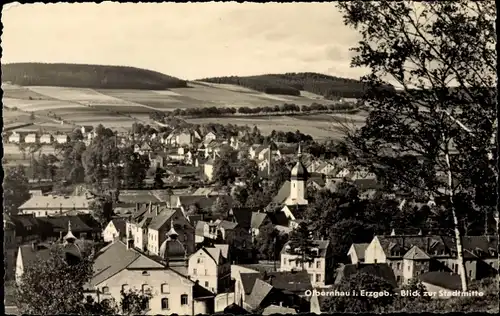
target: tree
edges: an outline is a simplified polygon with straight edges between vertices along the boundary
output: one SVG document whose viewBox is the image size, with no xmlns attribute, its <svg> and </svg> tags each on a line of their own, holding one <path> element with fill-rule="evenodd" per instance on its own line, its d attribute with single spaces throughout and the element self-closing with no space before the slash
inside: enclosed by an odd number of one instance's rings
<svg viewBox="0 0 500 316">
<path fill-rule="evenodd" d="M 159 167 L 158 166 L 155 170 L 154 181 L 154 185 L 155 189 L 163 189 L 164 185 L 163 179 L 166 173 L 165 170 Z"/>
<path fill-rule="evenodd" d="M 289 252 L 294 255 L 297 255 L 296 262 L 301 264 L 303 271 L 305 268 L 305 263 L 312 262 L 317 255 L 313 250 L 317 245 L 313 238 L 313 234 L 307 222 L 301 222 L 297 228 L 293 230 L 290 234 L 288 246 L 290 247 Z"/>
<path fill-rule="evenodd" d="M 26 177 L 25 168 L 21 165 L 13 168 L 8 168 L 3 182 L 4 197 L 4 201 L 3 205 L 6 212 L 13 215 L 18 213 L 18 209 L 23 203 L 27 201 L 30 197 L 28 182 L 28 178 Z"/>
<path fill-rule="evenodd" d="M 334 290 L 345 293 L 349 293 L 349 296 L 343 296 L 327 297 L 322 304 L 322 311 L 330 313 L 347 313 L 378 312 L 383 309 L 392 304 L 394 291 L 393 286 L 386 280 L 373 275 L 361 272 L 350 276 L 334 287 Z M 364 290 L 368 292 L 387 292 L 387 296 L 383 295 L 378 297 L 373 296 L 361 295 L 360 290 Z"/>
<path fill-rule="evenodd" d="M 254 242 L 254 246 L 258 251 L 261 256 L 266 260 L 280 260 L 280 253 L 283 247 L 288 240 L 288 235 L 280 233 L 274 226 L 271 222 L 269 222 L 259 229 L 259 233 Z"/>
<path fill-rule="evenodd" d="M 111 196 L 108 196 L 104 198 L 98 198 L 90 203 L 90 208 L 92 211 L 92 215 L 100 224 L 103 229 L 106 226 L 112 218 L 114 214 L 113 209 L 113 202 Z"/>
<path fill-rule="evenodd" d="M 337 4 L 344 14 L 344 22 L 359 31 L 362 36 L 359 46 L 353 49 L 356 54 L 352 61 L 353 66 L 370 68 L 371 73 L 361 79 L 368 89 L 363 98 L 364 106 L 371 110 L 366 125 L 360 129 L 349 133 L 348 141 L 352 156 L 358 164 L 378 168 L 377 172 L 397 187 L 427 198 L 444 196 L 453 221 L 459 267 L 463 291 L 467 291 L 467 279 L 463 256 L 462 240 L 464 217 L 458 214 L 456 196 L 462 194 L 472 196 L 468 211 L 483 207 L 482 213 L 491 209 L 479 204 L 476 198 L 479 192 L 491 191 L 490 196 L 482 201 L 496 201 L 496 190 L 485 190 L 493 186 L 498 175 L 496 157 L 488 157 L 496 145 L 496 119 L 496 33 L 495 29 L 496 9 L 493 1 L 471 2 L 462 1 L 429 3 L 399 2 L 376 2 L 350 1 Z M 388 79 L 396 82 L 403 90 L 396 92 L 388 90 L 383 80 Z"/>
<path fill-rule="evenodd" d="M 227 185 L 235 180 L 235 172 L 230 164 L 230 160 L 225 157 L 217 157 L 214 162 L 213 171 L 213 180 L 220 185 L 223 186 Z"/>
<path fill-rule="evenodd" d="M 55 315 L 60 314 L 79 314 L 83 312 L 84 296 L 84 285 L 92 276 L 92 264 L 88 257 L 76 262 L 69 263 L 63 251 L 59 248 L 51 248 L 50 257 L 46 260 L 38 258 L 32 263 L 24 267 L 23 273 L 20 279 L 20 284 L 16 286 L 16 296 L 18 308 L 25 314 Z"/>
<path fill-rule="evenodd" d="M 121 294 L 122 298 L 120 306 L 121 306 L 121 312 L 125 315 L 136 315 L 141 314 L 149 308 L 149 302 L 152 297 L 151 291 L 147 291 L 143 293 L 136 290 L 132 290 L 124 291 L 122 288 Z"/>
<path fill-rule="evenodd" d="M 218 218 L 218 219 L 222 219 L 226 218 L 229 212 L 230 208 L 230 206 L 227 200 L 224 196 L 218 196 L 215 202 L 212 206 L 211 210 L 212 214 L 212 216 Z"/>
<path fill-rule="evenodd" d="M 85 284 L 91 280 L 93 272 L 92 256 L 86 254 L 78 260 L 69 260 L 61 247 L 55 246 L 50 249 L 49 259 L 37 258 L 24 268 L 20 281 L 16 286 L 16 304 L 23 314 L 53 315 L 64 314 L 97 315 L 117 315 L 119 311 L 114 299 L 106 299 L 98 303 L 89 296 L 85 297 Z M 142 293 L 135 291 L 122 293 L 121 304 L 126 314 L 139 314 L 145 311 L 147 303 L 151 297 L 151 293 Z"/>
</svg>

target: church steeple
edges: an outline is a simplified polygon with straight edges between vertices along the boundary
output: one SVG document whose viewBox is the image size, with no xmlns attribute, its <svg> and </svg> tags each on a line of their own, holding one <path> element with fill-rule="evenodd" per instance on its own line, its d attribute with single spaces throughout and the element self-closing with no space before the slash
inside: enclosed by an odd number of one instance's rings
<svg viewBox="0 0 500 316">
<path fill-rule="evenodd" d="M 291 171 L 290 186 L 290 193 L 288 199 L 284 202 L 288 205 L 304 205 L 308 204 L 306 197 L 306 186 L 308 178 L 308 173 L 307 168 L 303 165 L 302 160 L 302 149 L 299 143 L 297 154 L 297 162 Z"/>
<path fill-rule="evenodd" d="M 167 233 L 167 237 L 172 240 L 173 240 L 177 239 L 178 235 L 179 234 L 175 231 L 174 227 L 174 223 L 172 218 L 171 220 L 171 227 L 169 231 Z"/>
<path fill-rule="evenodd" d="M 64 238 L 65 242 L 69 243 L 73 243 L 77 238 L 72 234 L 71 227 L 71 221 L 68 221 L 68 232 Z"/>
</svg>

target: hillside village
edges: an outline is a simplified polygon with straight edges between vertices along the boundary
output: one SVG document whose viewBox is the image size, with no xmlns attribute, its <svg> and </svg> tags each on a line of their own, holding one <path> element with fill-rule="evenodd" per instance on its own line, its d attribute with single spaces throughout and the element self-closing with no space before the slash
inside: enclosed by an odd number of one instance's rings
<svg viewBox="0 0 500 316">
<path fill-rule="evenodd" d="M 119 196 L 106 206 L 98 203 L 101 208 L 110 207 L 112 214 L 104 224 L 95 218 L 95 201 L 102 199 L 102 194 L 84 185 L 76 186 L 73 192 L 63 195 L 43 190 L 30 190 L 31 196 L 19 206 L 15 214 L 4 214 L 6 267 L 6 279 L 20 281 L 24 269 L 37 257 L 47 257 L 51 248 L 60 246 L 78 257 L 94 255 L 94 276 L 87 288 L 89 294 L 99 300 L 111 297 L 119 299 L 121 288 L 149 289 L 154 292 L 148 306 L 147 314 L 169 313 L 188 314 L 223 312 L 241 313 L 245 312 L 276 313 L 322 312 L 319 298 L 304 295 L 307 290 L 329 288 L 360 271 L 382 277 L 397 288 L 417 278 L 430 290 L 447 289 L 456 291 L 456 248 L 451 238 L 439 234 L 418 232 L 388 231 L 376 234 L 370 242 L 349 244 L 341 262 L 329 239 L 311 239 L 310 261 L 302 262 L 300 250 L 290 248 L 290 236 L 309 220 L 306 215 L 313 192 L 337 192 L 347 183 L 357 190 L 360 199 L 368 201 L 383 194 L 375 174 L 352 165 L 346 155 L 326 158 L 304 153 L 300 143 L 247 144 L 244 133 L 228 137 L 217 133 L 215 129 L 195 130 L 179 128 L 166 133 L 111 135 L 117 147 L 126 148 L 148 161 L 147 165 L 154 170 L 165 170 L 161 180 L 163 188 L 119 189 Z M 243 174 L 221 186 L 220 163 L 229 150 L 237 158 L 254 162 L 257 179 L 263 183 L 272 182 L 276 171 L 275 165 L 285 166 L 287 176 L 267 205 L 243 206 L 234 193 L 250 184 Z M 464 243 L 469 279 L 474 280 L 488 277 L 498 271 L 497 236 L 466 236 Z M 82 141 L 87 147 L 101 140 L 100 128 L 80 127 L 71 135 L 51 139 L 54 143 L 70 146 Z M 281 242 L 274 245 L 274 255 L 265 259 L 258 248 L 271 232 L 279 232 Z M 33 140 L 27 135 L 11 134 L 8 140 L 14 143 Z M 404 196 L 391 196 L 401 209 L 407 201 Z M 41 143 L 44 134 L 31 137 Z M 455 275 L 443 282 L 443 275 Z M 80 140 L 71 139 L 76 132 Z"/>
</svg>

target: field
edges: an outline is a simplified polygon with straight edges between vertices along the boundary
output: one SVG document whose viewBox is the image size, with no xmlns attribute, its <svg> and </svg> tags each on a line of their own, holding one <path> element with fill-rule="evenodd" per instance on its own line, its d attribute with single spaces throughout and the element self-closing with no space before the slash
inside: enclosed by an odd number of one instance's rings
<svg viewBox="0 0 500 316">
<path fill-rule="evenodd" d="M 151 123 L 148 117 L 152 111 L 171 111 L 178 108 L 217 107 L 255 107 L 280 105 L 286 103 L 293 103 L 299 105 L 309 105 L 315 103 L 328 104 L 332 102 L 319 95 L 303 91 L 301 96 L 271 95 L 234 85 L 208 83 L 196 81 L 189 83 L 187 88 L 175 88 L 168 90 L 130 90 L 75 88 L 68 88 L 44 86 L 33 86 L 23 87 L 12 85 L 3 85 L 5 93 L 3 100 L 4 105 L 11 109 L 4 111 L 4 124 L 35 123 L 31 126 L 23 127 L 22 131 L 33 131 L 42 130 L 66 132 L 80 125 L 102 125 L 117 130 L 129 129 L 134 122 Z M 340 122 L 347 119 L 348 124 L 357 125 L 364 123 L 365 114 L 349 115 L 326 115 L 312 114 L 292 116 L 231 117 L 188 119 L 189 122 L 198 123 L 217 122 L 225 124 L 229 123 L 259 127 L 263 133 L 269 133 L 273 130 L 279 130 L 295 132 L 297 129 L 320 139 L 341 137 Z M 34 113 L 35 121 L 31 121 L 30 112 Z"/>
<path fill-rule="evenodd" d="M 263 134 L 270 134 L 273 130 L 277 131 L 292 132 L 299 130 L 304 134 L 308 134 L 319 140 L 330 139 L 341 139 L 344 135 L 342 125 L 345 124 L 349 127 L 358 127 L 362 125 L 364 121 L 351 121 L 348 114 L 343 121 L 334 115 L 324 114 L 314 114 L 312 115 L 288 116 L 278 116 L 238 118 L 225 117 L 219 118 L 205 118 L 187 119 L 188 122 L 197 124 L 212 123 L 228 124 L 256 126 L 260 129 Z"/>
</svg>

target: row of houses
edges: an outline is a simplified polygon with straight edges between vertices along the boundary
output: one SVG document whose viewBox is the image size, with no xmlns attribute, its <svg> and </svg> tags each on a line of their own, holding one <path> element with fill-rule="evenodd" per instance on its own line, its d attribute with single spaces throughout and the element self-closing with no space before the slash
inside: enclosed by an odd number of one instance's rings
<svg viewBox="0 0 500 316">
<path fill-rule="evenodd" d="M 68 134 L 60 133 L 32 133 L 28 132 L 26 133 L 13 131 L 8 137 L 7 140 L 9 143 L 18 144 L 22 143 L 31 144 L 51 144 L 56 143 L 63 144 L 69 142 L 70 138 Z M 82 126 L 78 128 L 81 132 L 85 140 L 90 141 L 96 136 L 95 131 L 92 126 Z"/>
</svg>

